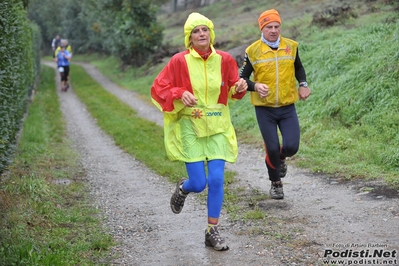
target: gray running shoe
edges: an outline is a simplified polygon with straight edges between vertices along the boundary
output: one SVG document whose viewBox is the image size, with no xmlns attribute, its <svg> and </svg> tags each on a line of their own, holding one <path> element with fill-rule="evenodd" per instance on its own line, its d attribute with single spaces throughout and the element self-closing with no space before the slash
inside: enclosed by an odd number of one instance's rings
<svg viewBox="0 0 399 266">
<path fill-rule="evenodd" d="M 218 227 L 217 226 L 213 226 L 208 233 L 206 228 L 205 233 L 205 245 L 211 247 L 218 251 L 225 251 L 229 249 L 229 248 L 225 242 L 224 238 L 221 237 L 218 231 Z"/>
<path fill-rule="evenodd" d="M 279 177 L 282 178 L 286 176 L 287 171 L 287 167 L 286 160 L 281 160 L 280 171 Z"/>
<path fill-rule="evenodd" d="M 175 191 L 172 196 L 170 201 L 170 205 L 172 210 L 175 214 L 179 214 L 182 210 L 186 198 L 189 193 L 184 193 L 180 187 L 187 179 L 183 178 L 184 179 L 180 179 L 177 183 Z"/>
<path fill-rule="evenodd" d="M 282 199 L 284 198 L 283 185 L 281 181 L 276 181 L 278 182 L 272 182 L 270 190 L 270 197 L 273 199 Z"/>
</svg>

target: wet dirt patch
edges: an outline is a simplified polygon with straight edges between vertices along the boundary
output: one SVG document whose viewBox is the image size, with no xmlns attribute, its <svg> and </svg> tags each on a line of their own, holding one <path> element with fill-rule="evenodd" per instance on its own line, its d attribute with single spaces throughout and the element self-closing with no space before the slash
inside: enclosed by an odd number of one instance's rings
<svg viewBox="0 0 399 266">
<path fill-rule="evenodd" d="M 265 211 L 274 210 L 288 210 L 292 208 L 292 207 L 288 202 L 282 201 L 277 201 L 273 200 L 272 202 L 271 200 L 269 201 L 259 202 L 258 204 L 259 208 Z"/>
</svg>

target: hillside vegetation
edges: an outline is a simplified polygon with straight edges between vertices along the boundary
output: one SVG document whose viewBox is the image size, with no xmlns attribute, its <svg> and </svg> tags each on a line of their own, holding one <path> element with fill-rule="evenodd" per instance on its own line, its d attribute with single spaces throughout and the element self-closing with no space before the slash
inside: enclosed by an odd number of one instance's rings
<svg viewBox="0 0 399 266">
<path fill-rule="evenodd" d="M 284 0 L 273 4 L 262 1 L 221 1 L 199 9 L 170 14 L 159 14 L 158 19 L 164 26 L 164 49 L 183 50 L 183 25 L 189 13 L 196 11 L 208 16 L 215 23 L 216 39 L 216 47 L 225 50 L 246 45 L 259 38 L 260 34 L 257 24 L 258 15 L 266 9 L 275 8 L 279 11 L 282 18 L 282 35 L 298 41 L 301 59 L 306 69 L 312 94 L 306 102 L 298 102 L 297 107 L 300 119 L 302 136 L 300 150 L 290 163 L 339 178 L 348 179 L 358 178 L 373 179 L 385 179 L 389 185 L 395 187 L 399 187 L 399 137 L 397 133 L 399 126 L 398 102 L 399 90 L 399 13 L 398 4 L 394 1 L 377 0 L 361 1 L 314 1 Z M 119 61 L 107 59 L 92 60 L 105 74 L 125 88 L 135 90 L 142 94 L 145 99 L 150 100 L 149 91 L 152 81 L 169 58 L 165 58 L 160 64 L 121 71 L 118 67 Z M 232 116 L 240 142 L 263 147 L 252 107 L 248 98 L 232 104 Z M 110 64 L 114 64 L 116 69 L 110 70 Z"/>
</svg>

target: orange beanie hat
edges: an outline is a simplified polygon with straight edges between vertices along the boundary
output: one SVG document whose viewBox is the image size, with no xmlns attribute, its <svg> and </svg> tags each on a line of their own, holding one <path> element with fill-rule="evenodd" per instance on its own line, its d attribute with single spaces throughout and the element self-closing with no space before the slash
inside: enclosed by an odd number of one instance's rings
<svg viewBox="0 0 399 266">
<path fill-rule="evenodd" d="M 263 12 L 258 19 L 259 26 L 260 30 L 266 25 L 272 22 L 277 22 L 281 24 L 281 21 L 280 16 L 277 10 L 273 9 L 271 9 Z"/>
</svg>

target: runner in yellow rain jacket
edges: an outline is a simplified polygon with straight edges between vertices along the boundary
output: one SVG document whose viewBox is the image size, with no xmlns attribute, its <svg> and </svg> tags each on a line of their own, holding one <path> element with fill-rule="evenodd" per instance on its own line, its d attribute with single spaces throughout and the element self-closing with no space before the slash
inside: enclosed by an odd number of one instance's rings
<svg viewBox="0 0 399 266">
<path fill-rule="evenodd" d="M 237 63 L 228 53 L 214 49 L 213 45 L 215 37 L 213 22 L 199 13 L 191 13 L 184 26 L 185 44 L 187 50 L 174 55 L 165 67 L 156 78 L 151 89 L 152 102 L 164 113 L 164 129 L 166 153 L 170 160 L 179 160 L 185 162 L 188 175 L 188 179 L 183 178 L 177 182 L 176 189 L 171 198 L 170 205 L 173 212 L 177 214 L 181 212 L 185 199 L 190 192 L 200 193 L 208 186 L 208 227 L 205 231 L 205 244 L 219 251 L 229 250 L 224 238 L 219 235 L 218 226 L 224 194 L 224 171 L 225 161 L 235 162 L 237 157 L 237 142 L 235 132 L 231 122 L 228 104 L 229 99 L 241 99 L 245 94 L 248 86 L 245 80 L 239 78 Z"/>
<path fill-rule="evenodd" d="M 237 144 L 235 132 L 231 123 L 228 105 L 228 99 L 241 99 L 246 93 L 236 93 L 234 86 L 239 79 L 237 63 L 228 53 L 217 50 L 211 45 L 211 53 L 205 61 L 198 52 L 192 47 L 183 52 L 174 55 L 155 80 L 151 90 L 152 101 L 164 114 L 164 127 L 166 152 L 170 160 L 178 160 L 186 162 L 192 162 L 216 159 L 221 159 L 235 163 L 237 155 Z M 194 94 L 198 101 L 196 107 L 185 107 L 180 98 L 185 90 Z"/>
</svg>

